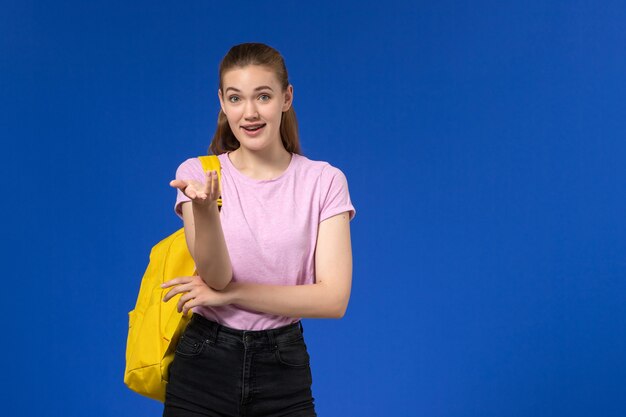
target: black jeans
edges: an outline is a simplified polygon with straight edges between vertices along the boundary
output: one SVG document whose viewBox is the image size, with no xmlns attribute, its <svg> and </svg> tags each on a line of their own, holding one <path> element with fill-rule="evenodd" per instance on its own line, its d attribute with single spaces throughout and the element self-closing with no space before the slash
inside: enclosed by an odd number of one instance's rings
<svg viewBox="0 0 626 417">
<path fill-rule="evenodd" d="M 195 313 L 178 343 L 175 358 L 170 366 L 163 417 L 230 416 L 316 416 L 311 389 L 312 380 L 307 349 L 304 340 L 301 322 L 274 329 L 261 331 L 243 331 L 222 326 Z"/>
</svg>

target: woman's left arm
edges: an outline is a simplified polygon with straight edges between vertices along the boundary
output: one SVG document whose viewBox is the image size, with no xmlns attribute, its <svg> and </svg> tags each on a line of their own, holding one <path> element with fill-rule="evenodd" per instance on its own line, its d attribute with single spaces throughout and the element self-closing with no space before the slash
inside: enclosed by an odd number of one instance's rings
<svg viewBox="0 0 626 417">
<path fill-rule="evenodd" d="M 324 318 L 340 318 L 344 316 L 350 296 L 352 275 L 352 256 L 349 221 L 349 212 L 345 212 L 326 219 L 319 224 L 317 241 L 315 253 L 315 284 L 290 286 L 232 282 L 222 291 L 229 299 L 231 304 L 236 304 L 250 309 L 267 313 L 291 317 Z"/>
</svg>

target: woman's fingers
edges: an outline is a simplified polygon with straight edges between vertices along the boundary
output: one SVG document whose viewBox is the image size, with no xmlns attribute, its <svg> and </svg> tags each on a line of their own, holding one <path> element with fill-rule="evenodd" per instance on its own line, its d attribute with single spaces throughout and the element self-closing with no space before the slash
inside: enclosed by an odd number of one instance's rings
<svg viewBox="0 0 626 417">
<path fill-rule="evenodd" d="M 184 276 L 180 277 L 177 277 L 167 281 L 162 284 L 161 283 L 161 288 L 167 288 L 175 285 L 184 284 L 191 282 L 193 280 L 194 276 Z"/>
<path fill-rule="evenodd" d="M 203 183 L 193 180 L 180 180 L 178 179 L 170 181 L 170 186 L 180 190 L 189 198 L 195 201 L 200 200 L 216 201 L 219 196 L 219 183 L 217 171 L 213 170 L 209 170 L 205 172 L 205 182 Z"/>
<path fill-rule="evenodd" d="M 181 292 L 180 286 L 176 286 L 178 287 L 175 287 L 169 291 L 167 293 L 164 297 L 163 300 L 163 302 L 167 302 L 172 298 Z"/>
<path fill-rule="evenodd" d="M 182 191 L 186 188 L 188 184 L 185 181 L 181 180 L 171 180 L 169 184 L 171 187 L 180 189 Z"/>
<path fill-rule="evenodd" d="M 217 171 L 213 170 L 207 170 L 205 173 L 205 182 L 203 190 L 206 195 L 205 199 L 206 198 L 212 201 L 218 200 L 219 194 L 219 180 L 218 176 Z"/>
<path fill-rule="evenodd" d="M 218 182 L 217 176 L 217 172 L 213 170 L 209 170 L 205 172 L 206 183 L 205 181 L 204 191 L 207 197 L 213 200 L 217 199 L 215 191 L 216 185 Z"/>
<path fill-rule="evenodd" d="M 189 198 L 193 200 L 198 199 L 206 199 L 208 194 L 207 189 L 210 185 L 200 183 L 200 182 L 192 180 L 172 180 L 169 185 L 180 190 Z"/>
<path fill-rule="evenodd" d="M 161 288 L 168 288 L 174 286 L 164 297 L 163 300 L 165 303 L 178 294 L 191 291 L 194 288 L 193 277 L 179 277 L 166 282 L 161 285 Z"/>
<path fill-rule="evenodd" d="M 213 185 L 215 182 L 214 178 L 215 174 L 215 171 L 211 171 L 210 173 L 209 171 L 209 181 L 207 181 L 207 183 L 209 186 L 209 192 L 206 194 L 211 197 L 211 200 L 215 200 L 215 198 L 213 198 L 213 190 L 214 186 Z"/>
<path fill-rule="evenodd" d="M 206 287 L 206 285 L 199 276 L 196 275 L 192 276 L 188 276 L 178 277 L 167 281 L 160 285 L 164 289 L 174 287 L 166 293 L 162 301 L 166 302 L 178 294 L 183 293 L 188 293 L 192 292 L 195 288 L 203 286 Z"/>
<path fill-rule="evenodd" d="M 205 181 L 203 189 L 205 193 L 205 194 L 209 195 L 211 187 L 211 171 L 207 170 L 206 172 L 205 170 Z"/>
<path fill-rule="evenodd" d="M 178 312 L 182 312 L 187 302 L 195 298 L 194 292 L 190 291 L 182 295 L 178 302 L 177 306 L 177 310 Z"/>
<path fill-rule="evenodd" d="M 212 171 L 214 172 L 214 180 L 212 184 L 212 188 L 211 190 L 215 200 L 219 197 L 220 194 L 219 189 L 219 178 L 216 171 Z"/>
<path fill-rule="evenodd" d="M 171 186 L 178 189 L 189 198 L 195 198 L 195 191 L 192 185 L 180 180 L 175 180 L 170 182 L 170 186 Z"/>
<path fill-rule="evenodd" d="M 196 297 L 185 304 L 183 308 L 182 313 L 186 316 L 189 311 L 189 310 L 197 306 L 201 305 L 201 304 Z"/>
<path fill-rule="evenodd" d="M 197 306 L 208 305 L 220 306 L 229 303 L 222 297 L 220 297 L 220 293 L 213 290 L 206 285 L 199 276 L 189 276 L 185 277 L 179 277 L 166 282 L 160 286 L 163 288 L 173 287 L 162 300 L 166 302 L 170 300 L 178 294 L 182 294 L 177 303 L 177 311 L 186 315 L 189 310 Z"/>
</svg>

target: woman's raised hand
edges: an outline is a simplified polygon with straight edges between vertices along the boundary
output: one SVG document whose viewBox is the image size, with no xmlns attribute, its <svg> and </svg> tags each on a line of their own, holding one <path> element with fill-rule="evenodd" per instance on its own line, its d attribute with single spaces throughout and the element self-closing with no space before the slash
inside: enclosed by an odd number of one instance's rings
<svg viewBox="0 0 626 417">
<path fill-rule="evenodd" d="M 217 171 L 213 170 L 205 171 L 205 182 L 203 183 L 193 180 L 174 180 L 170 182 L 170 186 L 179 189 L 189 198 L 195 203 L 208 206 L 215 204 L 220 195 Z"/>
</svg>

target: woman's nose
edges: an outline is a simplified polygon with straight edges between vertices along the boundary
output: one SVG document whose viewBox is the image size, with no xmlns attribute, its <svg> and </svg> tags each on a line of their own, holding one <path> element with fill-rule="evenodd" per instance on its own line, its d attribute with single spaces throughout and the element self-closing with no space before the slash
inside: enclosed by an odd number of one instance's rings
<svg viewBox="0 0 626 417">
<path fill-rule="evenodd" d="M 247 119 L 254 119 L 258 118 L 258 112 L 254 103 L 248 103 L 246 106 L 244 116 Z"/>
</svg>

